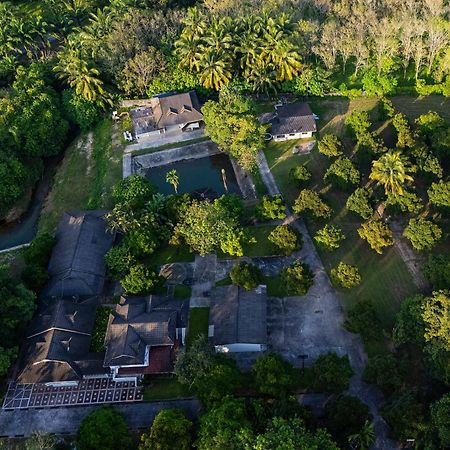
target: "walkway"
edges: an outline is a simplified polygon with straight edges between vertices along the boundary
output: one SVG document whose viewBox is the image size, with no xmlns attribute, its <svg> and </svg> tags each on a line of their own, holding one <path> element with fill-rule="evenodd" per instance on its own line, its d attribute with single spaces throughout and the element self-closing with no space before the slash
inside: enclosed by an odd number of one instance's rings
<svg viewBox="0 0 450 450">
<path fill-rule="evenodd" d="M 193 277 L 195 282 L 192 286 L 192 292 L 190 302 L 190 308 L 203 307 L 210 307 L 210 295 L 211 291 L 215 285 L 216 270 L 217 264 L 217 257 L 213 254 L 208 254 L 204 256 L 197 255 L 195 258 L 194 273 Z"/>
<path fill-rule="evenodd" d="M 0 410 L 0 437 L 27 437 L 36 431 L 42 431 L 48 433 L 53 433 L 58 435 L 67 434 L 71 435 L 76 433 L 83 418 L 98 407 L 92 406 L 76 406 L 72 407 L 62 407 L 58 409 L 57 415 L 53 409 L 4 410 Z M 113 407 L 124 415 L 129 427 L 134 430 L 139 429 L 148 429 L 152 423 L 157 413 L 163 409 L 178 408 L 185 410 L 190 419 L 195 419 L 198 415 L 200 408 L 199 400 L 193 399 L 180 399 L 180 400 L 153 402 L 144 402 L 129 404 L 124 404 L 114 405 Z"/>
<path fill-rule="evenodd" d="M 398 448 L 397 444 L 387 437 L 388 431 L 387 425 L 379 413 L 382 397 L 376 389 L 362 381 L 362 376 L 367 360 L 363 345 L 359 336 L 346 331 L 343 326 L 345 315 L 337 295 L 330 282 L 321 260 L 316 251 L 305 224 L 287 209 L 287 216 L 284 223 L 289 223 L 300 231 L 303 236 L 304 244 L 297 256 L 309 265 L 315 274 L 314 285 L 305 297 L 292 297 L 288 299 L 280 299 L 279 310 L 271 315 L 269 307 L 268 325 L 272 332 L 269 339 L 273 349 L 289 343 L 291 350 L 291 363 L 293 358 L 298 358 L 298 353 L 307 353 L 316 358 L 319 352 L 335 351 L 339 354 L 347 354 L 354 374 L 350 381 L 350 386 L 348 393 L 357 397 L 368 406 L 374 419 L 374 427 L 376 435 L 375 449 L 393 450 Z M 267 163 L 264 153 L 260 151 L 258 163 L 263 180 L 270 195 L 281 193 Z M 283 321 L 271 327 L 271 320 Z M 299 339 L 292 342 L 292 336 L 300 335 Z M 270 307 L 276 307 L 275 301 Z M 279 335 L 274 334 L 278 329 Z"/>
</svg>

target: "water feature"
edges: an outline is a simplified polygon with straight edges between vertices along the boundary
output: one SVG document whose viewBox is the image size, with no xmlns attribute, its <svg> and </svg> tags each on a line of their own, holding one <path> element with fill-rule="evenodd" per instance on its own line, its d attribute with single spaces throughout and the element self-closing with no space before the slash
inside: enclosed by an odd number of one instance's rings
<svg viewBox="0 0 450 450">
<path fill-rule="evenodd" d="M 227 193 L 225 189 L 223 180 L 222 169 L 225 171 L 226 183 L 228 189 L 228 193 L 241 193 L 236 178 L 232 164 L 228 156 L 224 154 L 218 154 L 198 159 L 189 159 L 151 168 L 146 171 L 146 178 L 150 180 L 158 189 L 158 191 L 164 194 L 174 194 L 174 188 L 170 184 L 166 182 L 166 174 L 171 170 L 176 170 L 179 180 L 178 193 L 191 193 L 208 189 L 219 195 Z"/>
</svg>

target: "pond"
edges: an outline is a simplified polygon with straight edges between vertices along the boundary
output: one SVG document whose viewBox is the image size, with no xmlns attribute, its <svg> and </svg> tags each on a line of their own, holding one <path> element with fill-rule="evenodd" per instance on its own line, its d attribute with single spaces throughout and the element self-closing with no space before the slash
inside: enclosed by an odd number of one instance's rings
<svg viewBox="0 0 450 450">
<path fill-rule="evenodd" d="M 154 184 L 158 189 L 158 191 L 166 195 L 174 193 L 174 188 L 166 180 L 166 174 L 171 170 L 176 170 L 179 180 L 178 193 L 186 193 L 205 192 L 214 196 L 219 196 L 228 193 L 234 193 L 241 194 L 231 162 L 228 156 L 224 154 L 218 154 L 212 156 L 196 159 L 189 159 L 157 167 L 149 168 L 146 173 L 146 178 Z M 226 183 L 228 191 L 225 190 L 222 172 L 223 168 L 225 172 Z"/>
</svg>

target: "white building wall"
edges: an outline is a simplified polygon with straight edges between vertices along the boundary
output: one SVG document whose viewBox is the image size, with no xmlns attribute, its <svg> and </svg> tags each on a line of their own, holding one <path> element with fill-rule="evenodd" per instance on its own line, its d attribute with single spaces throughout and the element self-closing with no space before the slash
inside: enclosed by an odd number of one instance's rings
<svg viewBox="0 0 450 450">
<path fill-rule="evenodd" d="M 276 142 L 305 138 L 310 138 L 313 136 L 313 132 L 300 132 L 298 133 L 285 134 L 279 135 L 274 135 L 272 139 Z"/>
</svg>

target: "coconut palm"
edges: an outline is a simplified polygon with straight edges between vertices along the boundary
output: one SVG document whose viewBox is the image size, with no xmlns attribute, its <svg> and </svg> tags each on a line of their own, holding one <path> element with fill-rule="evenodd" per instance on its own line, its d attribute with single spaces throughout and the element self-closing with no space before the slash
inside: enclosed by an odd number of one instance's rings
<svg viewBox="0 0 450 450">
<path fill-rule="evenodd" d="M 385 154 L 372 163 L 372 170 L 370 174 L 370 179 L 376 182 L 384 187 L 386 195 L 402 195 L 404 191 L 403 187 L 407 182 L 411 182 L 415 179 L 409 174 L 413 172 L 414 168 L 406 157 L 399 151 L 392 151 Z"/>
<path fill-rule="evenodd" d="M 166 173 L 166 182 L 172 185 L 176 194 L 178 194 L 178 192 L 179 178 L 176 170 L 174 169 Z"/>
<path fill-rule="evenodd" d="M 277 69 L 277 79 L 280 81 L 291 80 L 298 74 L 301 67 L 301 58 L 299 54 L 295 51 L 293 45 L 289 41 L 285 40 L 278 41 L 275 50 L 276 55 L 274 63 Z"/>
<path fill-rule="evenodd" d="M 218 90 L 229 82 L 232 76 L 230 69 L 230 64 L 229 59 L 224 53 L 218 53 L 211 49 L 208 49 L 205 54 L 203 59 L 202 59 L 200 71 L 200 81 L 205 88 L 214 89 Z"/>
<path fill-rule="evenodd" d="M 373 427 L 373 423 L 370 423 L 367 419 L 364 424 L 362 429 L 357 433 L 349 436 L 348 441 L 352 449 L 357 450 L 367 450 L 373 443 L 375 439 L 375 435 Z"/>
<path fill-rule="evenodd" d="M 201 41 L 198 37 L 193 34 L 187 32 L 183 32 L 180 37 L 175 44 L 175 52 L 179 59 L 180 66 L 190 68 L 188 69 L 197 71 L 199 70 L 202 57 L 201 52 Z"/>
</svg>

